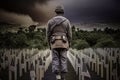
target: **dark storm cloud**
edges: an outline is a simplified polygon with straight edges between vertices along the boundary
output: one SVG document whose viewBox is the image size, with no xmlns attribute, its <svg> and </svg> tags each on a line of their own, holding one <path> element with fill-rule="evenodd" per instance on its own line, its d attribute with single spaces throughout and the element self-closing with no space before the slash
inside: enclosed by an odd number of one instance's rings
<svg viewBox="0 0 120 80">
<path fill-rule="evenodd" d="M 46 2 L 50 0 L 1 0 L 0 0 L 0 9 L 10 12 L 14 12 L 15 13 L 28 15 L 35 21 L 44 21 L 44 19 L 46 15 L 39 9 L 40 10 L 36 9 L 35 5 L 36 3 L 40 5 L 41 5 L 48 3 Z"/>
<path fill-rule="evenodd" d="M 120 0 L 79 0 L 73 1 L 71 0 L 71 5 L 67 5 L 66 8 L 66 16 L 71 19 L 71 20 L 75 22 L 78 21 L 78 22 L 83 21 L 93 21 L 94 23 L 94 21 L 98 22 L 96 21 L 101 22 L 119 22 L 120 20 Z"/>
<path fill-rule="evenodd" d="M 25 14 L 29 12 L 29 8 L 30 8 L 34 7 L 35 3 L 41 3 L 39 4 L 45 3 L 49 0 L 0 0 L 0 8 L 8 11 L 16 12 L 21 13 L 25 13 Z"/>
<path fill-rule="evenodd" d="M 0 0 L 0 9 L 5 12 L 19 14 L 26 15 L 32 19 L 33 21 L 38 22 L 45 22 L 53 16 L 54 12 L 55 5 L 59 4 L 60 3 L 64 5 L 65 7 L 65 16 L 73 22 L 90 21 L 100 21 L 105 22 L 103 21 L 114 22 L 112 21 L 119 22 L 120 20 L 120 0 Z M 4 17 L 1 18 L 4 19 Z M 6 16 L 5 14 L 4 16 Z"/>
</svg>

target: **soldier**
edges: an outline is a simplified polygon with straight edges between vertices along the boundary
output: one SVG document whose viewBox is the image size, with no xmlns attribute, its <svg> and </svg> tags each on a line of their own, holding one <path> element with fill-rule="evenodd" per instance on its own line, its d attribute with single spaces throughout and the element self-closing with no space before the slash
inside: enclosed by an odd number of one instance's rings
<svg viewBox="0 0 120 80">
<path fill-rule="evenodd" d="M 56 79 L 60 80 L 59 79 L 65 80 L 65 73 L 67 73 L 67 50 L 69 49 L 70 45 L 70 43 L 72 35 L 71 27 L 70 22 L 67 18 L 63 17 L 64 13 L 64 8 L 61 6 L 57 6 L 55 10 L 55 11 L 57 15 L 48 21 L 47 36 L 51 51 L 52 51 L 52 71 L 55 75 L 56 73 Z"/>
</svg>

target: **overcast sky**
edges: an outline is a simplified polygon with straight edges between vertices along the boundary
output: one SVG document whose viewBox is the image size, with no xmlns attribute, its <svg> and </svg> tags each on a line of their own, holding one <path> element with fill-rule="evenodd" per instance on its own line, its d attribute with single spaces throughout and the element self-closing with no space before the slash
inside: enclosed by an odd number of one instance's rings
<svg viewBox="0 0 120 80">
<path fill-rule="evenodd" d="M 65 17 L 67 17 L 72 23 L 89 22 L 119 22 L 120 20 L 120 0 L 0 0 L 0 22 L 4 22 L 18 24 L 27 24 L 27 25 L 40 23 L 41 24 L 45 24 L 51 17 L 55 16 L 54 10 L 56 5 L 64 5 L 65 11 Z"/>
</svg>

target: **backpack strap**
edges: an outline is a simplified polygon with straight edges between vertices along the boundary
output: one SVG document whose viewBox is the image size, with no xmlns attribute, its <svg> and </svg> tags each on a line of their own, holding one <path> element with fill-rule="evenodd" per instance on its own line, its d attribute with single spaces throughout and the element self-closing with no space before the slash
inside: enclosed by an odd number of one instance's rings
<svg viewBox="0 0 120 80">
<path fill-rule="evenodd" d="M 53 30 L 56 26 L 61 24 L 67 20 L 68 19 L 65 19 L 63 20 L 58 23 L 56 23 L 50 27 L 50 32 L 49 33 L 51 37 L 51 30 Z"/>
<path fill-rule="evenodd" d="M 55 24 L 51 26 L 51 30 L 53 30 L 56 26 L 61 24 L 67 20 L 65 19 L 61 21 L 57 24 L 56 22 Z"/>
</svg>

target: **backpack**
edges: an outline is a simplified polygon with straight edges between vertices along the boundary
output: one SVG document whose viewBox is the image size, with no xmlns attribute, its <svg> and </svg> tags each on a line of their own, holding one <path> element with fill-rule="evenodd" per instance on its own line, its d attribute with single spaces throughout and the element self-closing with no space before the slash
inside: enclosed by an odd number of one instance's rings
<svg viewBox="0 0 120 80">
<path fill-rule="evenodd" d="M 53 26 L 52 25 L 50 31 L 51 33 L 50 34 L 51 34 L 51 37 L 50 37 L 50 46 L 51 46 L 51 48 L 65 48 L 68 49 L 69 48 L 69 43 L 68 44 L 67 35 L 66 34 L 67 34 L 67 28 L 62 25 L 62 23 L 66 21 L 66 19 L 62 21 L 57 24 L 53 25 Z M 63 33 L 62 32 L 61 33 L 57 32 L 56 28 L 60 27 L 63 30 L 64 30 Z M 55 33 L 54 31 L 56 31 Z M 55 29 L 55 30 L 54 29 Z M 59 31 L 59 30 L 58 30 Z"/>
</svg>

